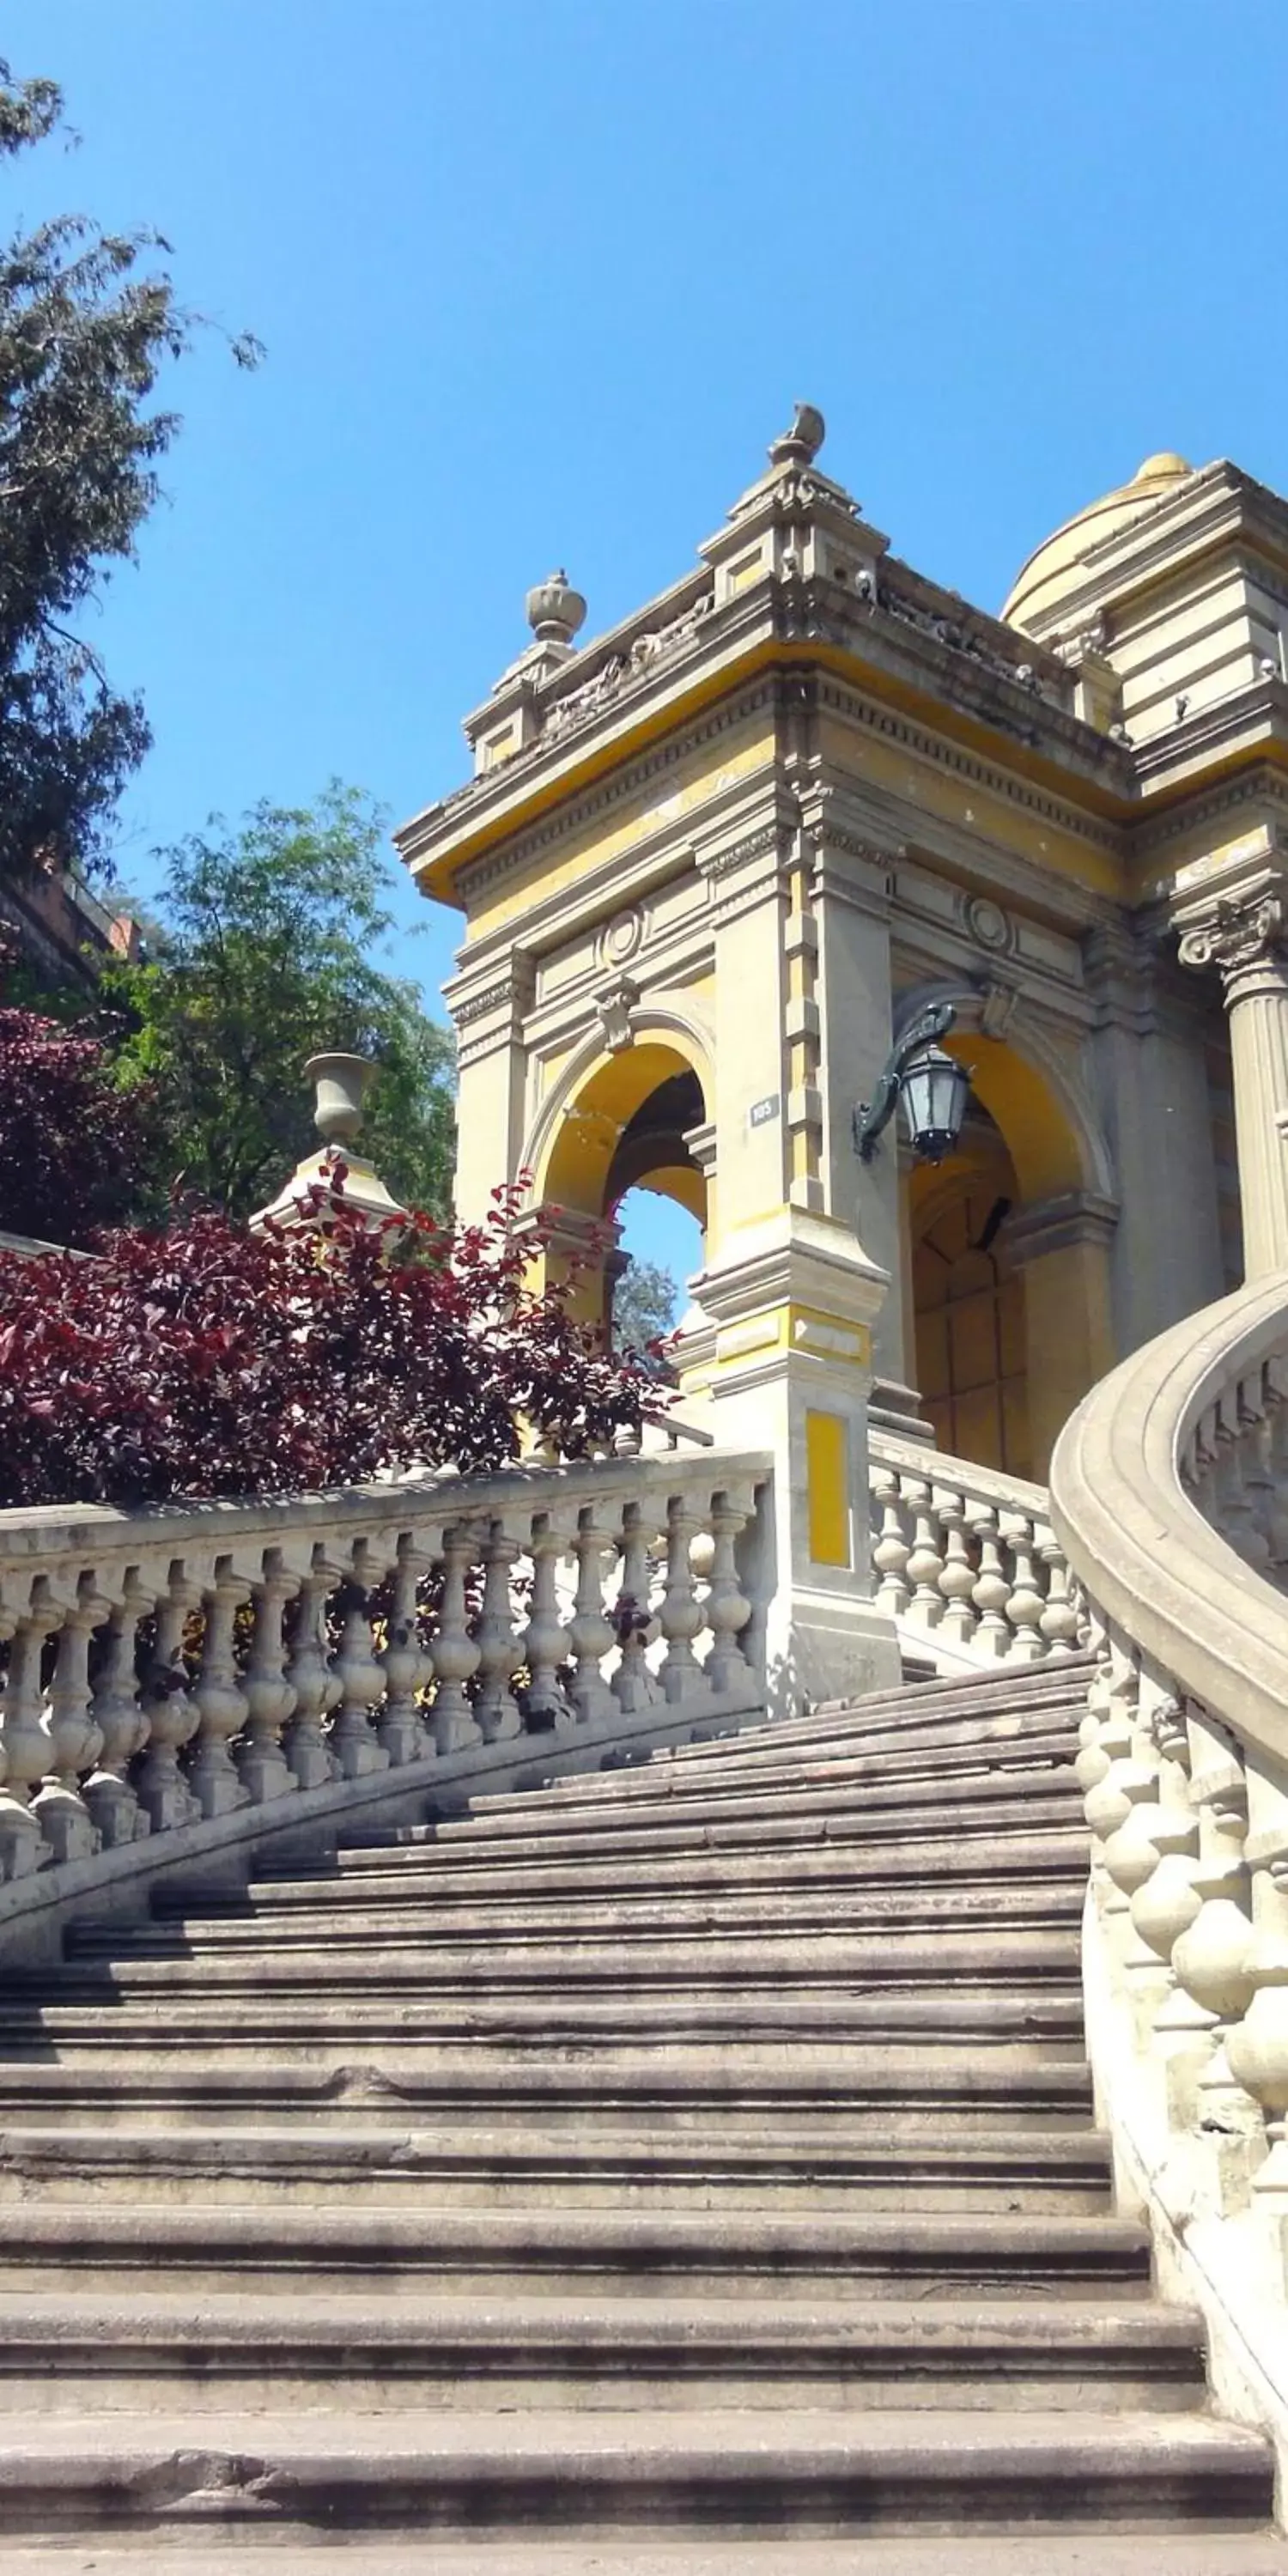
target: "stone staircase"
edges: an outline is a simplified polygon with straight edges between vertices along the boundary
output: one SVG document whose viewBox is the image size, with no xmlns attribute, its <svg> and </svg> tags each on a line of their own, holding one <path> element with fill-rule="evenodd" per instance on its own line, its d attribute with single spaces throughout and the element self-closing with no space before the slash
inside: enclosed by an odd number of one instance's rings
<svg viewBox="0 0 1288 2576">
<path fill-rule="evenodd" d="M 860 2576 L 1283 2570 L 1268 2446 L 1210 2411 L 1198 2321 L 1152 2296 L 1147 2234 L 1116 2212 L 1083 2053 L 1078 1951 L 1088 1846 L 1070 1761 L 1087 1673 L 1074 1659 L 900 1693 L 474 1805 L 467 1815 L 364 1838 L 323 1866 L 266 1869 L 243 1902 L 193 1896 L 132 1935 L 80 1928 L 59 1971 L 7 1975 L 0 2010 L 0 2522 L 8 2571 L 133 2567 L 171 2543 L 191 2576 L 322 2567 L 338 2545 L 363 2574 L 716 2576 L 853 2570 Z"/>
</svg>

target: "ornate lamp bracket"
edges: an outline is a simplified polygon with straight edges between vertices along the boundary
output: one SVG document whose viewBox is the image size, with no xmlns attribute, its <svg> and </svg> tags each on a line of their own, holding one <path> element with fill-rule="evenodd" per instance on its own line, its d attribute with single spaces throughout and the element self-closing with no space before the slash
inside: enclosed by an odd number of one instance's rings
<svg viewBox="0 0 1288 2576">
<path fill-rule="evenodd" d="M 953 1005 L 941 1003 L 929 1005 L 911 1024 L 894 1046 L 878 1081 L 872 1101 L 857 1104 L 853 1114 L 854 1146 L 862 1162 L 871 1162 L 878 1150 L 878 1140 L 897 1109 L 905 1069 L 919 1050 L 943 1037 L 954 1024 L 956 1014 Z"/>
</svg>

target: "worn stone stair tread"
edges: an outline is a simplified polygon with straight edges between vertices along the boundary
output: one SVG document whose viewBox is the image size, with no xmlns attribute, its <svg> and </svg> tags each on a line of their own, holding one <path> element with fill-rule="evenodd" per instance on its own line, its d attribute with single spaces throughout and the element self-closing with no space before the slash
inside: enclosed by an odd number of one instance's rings
<svg viewBox="0 0 1288 2576">
<path fill-rule="evenodd" d="M 1271 2453 L 1257 2434 L 1200 2415 L 1123 2410 L 978 2412 L 948 2408 L 825 2413 L 777 2408 L 629 2412 L 399 2413 L 348 2406 L 336 2416 L 155 2410 L 142 2429 L 109 2414 L 9 2416 L 0 2429 L 0 2515 L 10 2536 L 68 2525 L 76 2513 L 147 2529 L 197 2512 L 207 2530 L 319 2525 L 341 2507 L 377 2526 L 498 2531 L 689 2525 L 718 2512 L 727 2533 L 762 2527 L 767 2510 L 785 2539 L 798 2527 L 843 2532 L 847 2520 L 909 2532 L 967 2518 L 974 2530 L 1079 2523 L 1166 2533 L 1179 2511 L 1192 2529 L 1265 2528 L 1271 2507 Z"/>
<path fill-rule="evenodd" d="M 665 1945 L 651 1940 L 636 1957 L 619 1942 L 547 1940 L 532 1946 L 485 1942 L 428 1947 L 414 1958 L 371 1950 L 337 1960 L 325 1949 L 237 1958 L 120 1959 L 111 1967 L 80 1963 L 10 1981 L 13 1999 L 108 2001 L 115 1994 L 140 1996 L 197 1986 L 204 1997 L 247 1989 L 261 1993 L 319 1984 L 331 1992 L 410 1987 L 419 1990 L 484 1977 L 490 1989 L 537 1984 L 546 1992 L 555 1980 L 700 1991 L 734 1985 L 745 1991 L 763 1982 L 780 1990 L 795 1977 L 807 1987 L 856 1976 L 890 1984 L 905 1978 L 942 1984 L 946 1972 L 988 1983 L 1053 1968 L 1065 1976 L 1080 1954 L 1075 1928 L 980 1932 L 968 1926 L 958 1934 L 937 1927 L 931 1934 L 835 1935 L 803 1944 L 765 1936 L 741 1942 L 728 1934 L 701 1939 L 679 1932 Z"/>
<path fill-rule="evenodd" d="M 261 1866 L 246 1896 L 226 1899 L 229 1910 L 249 1907 L 268 1916 L 293 1905 L 365 1903 L 376 1890 L 383 1901 L 449 1902 L 453 1890 L 475 1902 L 593 1897 L 641 1884 L 649 1889 L 794 1888 L 819 1879 L 840 1892 L 929 1881 L 1021 1884 L 1078 1874 L 1084 1887 L 1090 1839 L 1085 1826 L 1065 1820 L 1030 1839 L 1016 1834 L 974 1838 L 965 1849 L 959 1838 L 891 1840 L 871 1856 L 862 1842 L 831 1839 L 729 1853 L 697 1846 L 656 1856 L 648 1865 L 632 1854 L 610 1864 L 580 1851 L 573 1862 L 516 1862 L 508 1855 L 483 1863 L 449 1858 L 427 1827 L 389 1845 L 346 1847 L 306 1873 L 297 1861 Z M 159 1888 L 154 1903 L 158 1920 L 205 1907 L 209 1900 Z"/>
<path fill-rule="evenodd" d="M 736 2301 L 675 2293 L 665 2309 L 622 2288 L 609 2300 L 585 2302 L 561 2291 L 520 2297 L 501 2289 L 466 2295 L 417 2290 L 393 2301 L 366 2288 L 297 2291 L 288 2308 L 241 2283 L 231 2290 L 138 2287 L 116 2292 L 0 2290 L 0 2369 L 21 2345 L 105 2347 L 110 2341 L 240 2348 L 266 2343 L 323 2347 L 357 2338 L 371 2348 L 443 2341 L 464 2347 L 478 2341 L 553 2349 L 579 2337 L 602 2353 L 630 2338 L 655 2346 L 716 2345 L 804 2351 L 826 2341 L 859 2357 L 883 2349 L 987 2353 L 998 2348 L 1105 2356 L 1124 2349 L 1192 2358 L 1202 2347 L 1202 2322 L 1195 2312 L 1154 2302 L 1009 2300 L 957 2302 L 920 2295 L 913 2301 L 828 2298 L 820 2292 L 744 2295 Z"/>
<path fill-rule="evenodd" d="M 1009 2109 L 1046 2103 L 1087 2115 L 1093 2097 L 1086 2062 L 1058 2056 L 1034 2063 L 999 2046 L 982 2057 L 975 2048 L 904 2041 L 867 2049 L 779 2035 L 757 2047 L 740 2040 L 713 2053 L 703 2048 L 641 2051 L 626 2041 L 608 2060 L 602 2051 L 590 2065 L 579 2047 L 535 2054 L 497 2044 L 446 2045 L 427 2055 L 381 2060 L 380 2079 L 421 2103 L 466 2114 L 490 2102 L 510 2112 L 518 2104 L 536 2122 L 546 2109 L 650 2110 L 668 2102 L 688 2108 L 802 2110 L 821 2117 L 924 2099 L 969 2113 L 996 2101 Z M 308 2100 L 343 2084 L 350 2060 L 341 2055 L 340 2064 L 175 2070 L 139 2064 L 130 2075 L 129 2094 L 140 2104 L 178 2090 L 256 2100 L 263 2091 Z M 105 2084 L 117 2088 L 113 2070 L 72 2068 L 36 2062 L 19 2070 L 0 2065 L 0 2099 L 20 2088 L 24 2097 L 76 2095 L 89 2102 Z"/>
<path fill-rule="evenodd" d="M 731 1798 L 720 1815 L 698 1813 L 677 1822 L 669 1809 L 661 1822 L 651 1818 L 613 1827 L 598 1817 L 593 1830 L 574 1828 L 559 1817 L 542 1829 L 530 1818 L 528 1832 L 491 1835 L 484 1820 L 441 1819 L 418 1853 L 421 1867 L 478 1867 L 493 1855 L 515 1861 L 628 1861 L 635 1857 L 699 1851 L 708 1847 L 734 1852 L 789 1849 L 795 1845 L 831 1840 L 875 1851 L 900 1843 L 948 1841 L 966 1834 L 983 1842 L 1007 1833 L 1026 1840 L 1047 1831 L 1069 1832 L 1080 1824 L 1081 1804 L 1074 1778 L 1049 1770 L 1037 1774 L 1038 1788 L 1025 1788 L 1022 1775 L 998 1775 L 996 1790 L 954 1803 L 924 1795 L 919 1809 L 905 1805 L 874 1809 L 863 1799 L 811 1797 L 801 1810 L 773 1815 Z M 409 1845 L 385 1846 L 396 1865 L 404 1865 Z M 370 1865 L 372 1850 L 358 1846 L 363 1865 Z"/>
<path fill-rule="evenodd" d="M 936 1813 L 1024 1801 L 1038 1793 L 1063 1796 L 1074 1807 L 1081 1796 L 1067 1749 L 1065 1761 L 969 1772 L 960 1781 L 941 1784 L 935 1772 L 906 1779 L 879 1772 L 874 1779 L 782 1785 L 707 1786 L 691 1801 L 676 1801 L 658 1793 L 630 1808 L 626 1802 L 607 1801 L 579 1808 L 569 1800 L 549 1817 L 536 1799 L 510 1816 L 504 1802 L 498 1801 L 486 1811 L 444 1818 L 437 1827 L 440 1841 L 489 1843 L 523 1839 L 539 1824 L 555 1839 L 573 1834 L 593 1837 L 606 1829 L 624 1835 L 670 1824 L 676 1804 L 692 1810 L 696 1821 L 711 1822 L 756 1817 L 779 1823 L 810 1814 L 860 1812 L 866 1824 L 928 1810 Z"/>
<path fill-rule="evenodd" d="M 800 1761 L 783 1752 L 772 1760 L 747 1754 L 729 1761 L 711 1755 L 704 1764 L 648 1763 L 617 1772 L 601 1772 L 554 1780 L 540 1789 L 474 1793 L 469 1804 L 473 1817 L 576 1814 L 579 1818 L 608 1805 L 622 1811 L 657 1801 L 680 1802 L 734 1794 L 765 1796 L 779 1789 L 794 1794 L 814 1788 L 889 1784 L 931 1778 L 947 1791 L 999 1773 L 1066 1767 L 1076 1749 L 1076 1730 L 1066 1725 L 1012 1736 L 1000 1735 L 955 1747 L 931 1747 L 912 1741 L 896 1752 L 883 1745 L 859 1754 L 834 1745 Z"/>
<path fill-rule="evenodd" d="M 413 2051 L 467 2038 L 545 2055 L 564 2046 L 694 2044 L 757 2046 L 788 2038 L 800 2044 L 827 2041 L 893 2048 L 916 2040 L 944 2048 L 1021 2049 L 1028 2064 L 1067 2054 L 1082 2062 L 1080 1988 L 1073 1974 L 1065 1981 L 1047 1978 L 1034 1993 L 974 1986 L 947 1994 L 893 1989 L 874 1994 L 757 1996 L 750 2002 L 716 1996 L 530 1997 L 493 2002 L 440 1997 L 432 2006 L 403 2001 L 393 2010 L 369 2008 L 357 2033 L 346 2010 L 321 1996 L 293 2009 L 290 2047 L 296 2051 L 324 2047 L 362 2056 L 390 2047 Z M 270 2007 L 202 2015 L 198 1998 L 195 2012 L 171 2000 L 162 2007 L 114 2005 L 111 2011 L 61 2004 L 0 2015 L 0 2083 L 49 2059 L 49 2043 L 56 2042 L 60 2065 L 91 2054 L 103 2060 L 139 2040 L 180 2050 L 217 2046 L 227 2055 L 260 2049 L 268 2036 L 283 2063 L 280 2018 Z"/>
<path fill-rule="evenodd" d="M 396 1895 L 379 1894 L 330 1912 L 321 1898 L 312 1909 L 259 1907 L 221 1918 L 193 1914 L 132 1933 L 78 1938 L 68 1949 L 71 1965 L 108 1959 L 115 1963 L 158 1957 L 206 1957 L 271 1941 L 275 1954 L 324 1939 L 329 1953 L 377 1937 L 388 1947 L 459 1943 L 482 1929 L 477 1907 L 444 1903 L 400 1904 Z M 836 1910 L 832 1891 L 702 1894 L 619 1900 L 564 1899 L 561 1905 L 502 1912 L 494 1904 L 486 1918 L 488 1939 L 529 1948 L 544 1941 L 579 1942 L 615 1935 L 662 1939 L 697 1933 L 801 1941 L 835 1936 Z M 968 1926 L 1001 1931 L 1019 1925 L 1052 1928 L 1079 1919 L 1086 1885 L 1069 1875 L 1000 1890 L 979 1887 L 851 1892 L 846 1925 L 851 1936 L 893 1924 L 902 1930 Z"/>
<path fill-rule="evenodd" d="M 1102 2272 L 1121 2298 L 1124 2279 L 1148 2290 L 1151 2252 L 1149 2233 L 1138 2221 L 1111 2215 L 940 2214 L 703 2212 L 501 2210 L 481 2214 L 448 2207 L 389 2212 L 359 2202 L 341 2211 L 313 2204 L 278 2207 L 85 2208 L 74 2212 L 27 2203 L 6 2212 L 0 2278 L 54 2264 L 57 2287 L 72 2266 L 137 2264 L 173 2270 L 209 2259 L 295 2283 L 301 2271 L 356 2273 L 402 2267 L 423 2276 L 458 2266 L 508 2279 L 520 2270 L 608 2272 L 638 2281 L 647 2269 L 665 2278 L 721 2268 L 738 2284 L 749 2273 L 887 2274 L 891 2278 L 1040 2272 L 1048 2289 L 1061 2276 Z"/>
<path fill-rule="evenodd" d="M 985 2538 L 932 2533 L 900 2538 L 887 2535 L 808 2538 L 721 2537 L 717 2532 L 680 2538 L 643 2531 L 567 2541 L 528 2531 L 520 2537 L 383 2541 L 345 2538 L 342 2576 L 1288 2576 L 1288 2541 L 1275 2532 L 1169 2533 L 1162 2548 L 1158 2531 L 1136 2534 L 1100 2529 L 1071 2530 L 1066 2521 L 1059 2532 L 994 2532 Z M 135 2537 L 103 2530 L 90 2545 L 54 2540 L 5 2550 L 5 2576 L 103 2576 L 137 2548 Z M 235 2576 L 337 2576 L 334 2536 L 316 2541 L 284 2539 L 263 2548 L 238 2541 Z M 210 2550 L 194 2542 L 190 2523 L 180 2532 L 151 2532 L 149 2549 L 182 2549 L 182 2576 L 234 2576 L 224 2546 Z"/>
</svg>

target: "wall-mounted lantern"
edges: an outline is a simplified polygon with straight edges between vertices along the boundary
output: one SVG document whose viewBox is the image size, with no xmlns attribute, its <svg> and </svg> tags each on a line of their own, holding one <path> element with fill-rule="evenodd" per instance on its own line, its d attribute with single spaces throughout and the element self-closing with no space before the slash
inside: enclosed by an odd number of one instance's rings
<svg viewBox="0 0 1288 2576">
<path fill-rule="evenodd" d="M 930 1005 L 910 1026 L 892 1049 L 871 1103 L 860 1103 L 854 1111 L 854 1139 L 857 1152 L 866 1164 L 878 1152 L 878 1140 L 900 1103 L 911 1147 L 917 1158 L 936 1164 L 954 1150 L 959 1138 L 970 1091 L 970 1072 L 936 1042 L 952 1027 L 956 1013 L 950 1004 Z"/>
</svg>

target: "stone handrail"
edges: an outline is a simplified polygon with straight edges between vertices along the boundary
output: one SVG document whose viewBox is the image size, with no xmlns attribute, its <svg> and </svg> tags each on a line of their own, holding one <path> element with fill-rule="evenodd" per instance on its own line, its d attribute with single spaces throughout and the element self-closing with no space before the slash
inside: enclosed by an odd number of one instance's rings
<svg viewBox="0 0 1288 2576">
<path fill-rule="evenodd" d="M 1174 1327 L 1123 1364 L 1086 1399 L 1063 1432 L 1052 1465 L 1052 1523 L 1085 1598 L 1089 1637 L 1097 1658 L 1078 1762 L 1094 1853 L 1084 1948 L 1089 2038 L 1102 2112 L 1112 2133 L 1121 2188 L 1150 2212 L 1163 2285 L 1206 2310 L 1218 2391 L 1233 2410 L 1270 2427 L 1288 2465 L 1288 2143 L 1288 1561 L 1288 1275 L 1260 1280 Z"/>
<path fill-rule="evenodd" d="M 1070 1598 L 1064 1554 L 1051 1528 L 1046 1489 L 871 1426 L 869 1437 L 869 1484 L 874 1508 L 872 1562 L 879 1581 L 876 1605 L 894 1619 L 903 1645 L 947 1672 L 1000 1664 L 1023 1665 L 1075 1652 L 1079 1622 Z"/>
<path fill-rule="evenodd" d="M 481 1770 L 494 1788 L 518 1758 L 558 1769 L 599 1761 L 632 1742 L 670 1741 L 765 1708 L 760 1635 L 766 1457 L 707 1453 L 629 1457 L 476 1476 L 431 1476 L 279 1501 L 212 1502 L 128 1512 L 88 1505 L 0 1513 L 0 1926 L 75 1894 L 274 1833 L 375 1806 L 392 1789 L 425 1793 Z"/>
</svg>

